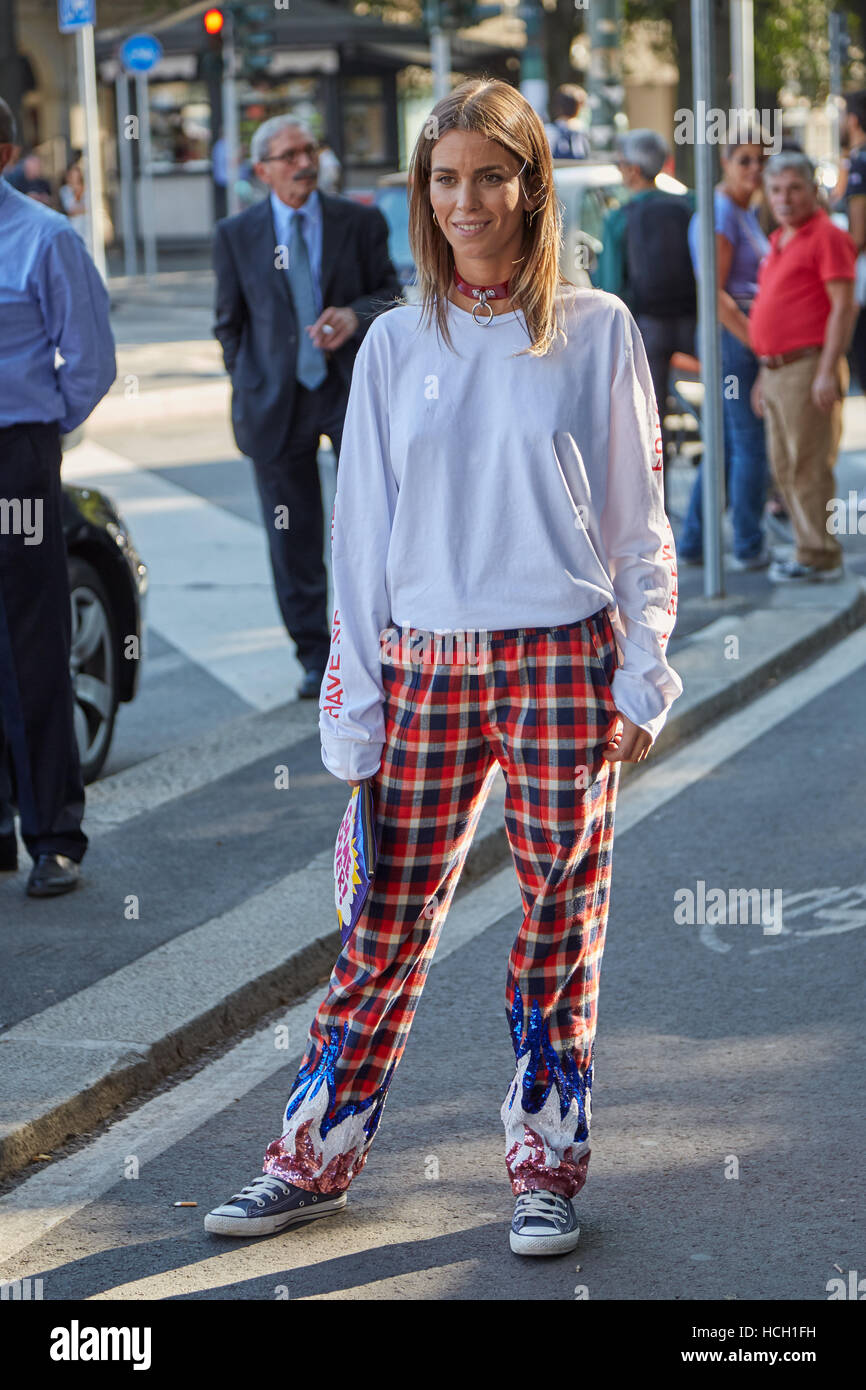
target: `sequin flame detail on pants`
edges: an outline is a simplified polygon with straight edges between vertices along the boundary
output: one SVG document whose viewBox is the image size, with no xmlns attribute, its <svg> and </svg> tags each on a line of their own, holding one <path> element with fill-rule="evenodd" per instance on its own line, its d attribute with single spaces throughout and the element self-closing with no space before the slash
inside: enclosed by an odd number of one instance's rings
<svg viewBox="0 0 866 1390">
<path fill-rule="evenodd" d="M 524 1037 L 524 1004 L 519 988 L 515 986 L 510 1025 L 518 1069 L 500 1113 L 506 1132 L 506 1164 L 514 1193 L 543 1188 L 570 1198 L 576 1195 L 585 1183 L 590 1154 L 589 1133 L 591 1110 L 592 1065 L 581 1075 L 571 1055 L 560 1058 L 550 1042 L 549 1027 L 536 1000 L 532 1002 Z M 551 1078 L 538 1095 L 537 1074 L 544 1063 Z"/>
<path fill-rule="evenodd" d="M 344 1191 L 363 1168 L 382 1113 L 393 1068 L 373 1095 L 358 1103 L 348 1103 L 337 1111 L 335 1069 L 349 1029 L 346 1023 L 342 1032 L 336 1027 L 330 1028 L 330 1040 L 316 1065 L 302 1067 L 296 1079 L 285 1115 L 286 1126 L 282 1137 L 268 1145 L 262 1171 L 280 1177 L 298 1187 L 324 1194 Z"/>
</svg>

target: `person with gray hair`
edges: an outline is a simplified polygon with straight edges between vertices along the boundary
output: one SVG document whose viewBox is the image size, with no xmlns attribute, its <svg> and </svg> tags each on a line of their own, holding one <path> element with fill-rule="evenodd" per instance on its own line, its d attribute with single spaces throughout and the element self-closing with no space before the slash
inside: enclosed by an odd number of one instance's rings
<svg viewBox="0 0 866 1390">
<path fill-rule="evenodd" d="M 641 128 L 619 137 L 618 163 L 630 199 L 607 214 L 602 231 L 602 246 L 596 279 L 599 287 L 622 298 L 634 315 L 645 344 L 657 400 L 661 426 L 664 474 L 666 480 L 670 436 L 665 426 L 669 365 L 674 352 L 694 352 L 696 317 L 696 289 L 688 251 L 688 228 L 694 206 L 689 196 L 665 193 L 655 183 L 670 152 L 667 142 L 655 131 Z"/>
<path fill-rule="evenodd" d="M 777 557 L 767 573 L 773 583 L 838 580 L 843 574 L 842 548 L 829 526 L 835 488 L 834 470 L 842 429 L 842 404 L 850 381 L 846 353 L 856 312 L 853 295 L 857 247 L 848 233 L 837 227 L 819 204 L 814 165 L 803 152 L 784 151 L 768 159 L 763 182 L 777 227 L 770 237 L 770 251 L 759 269 L 757 291 L 749 319 L 751 344 L 761 364 L 752 392 L 753 410 L 765 420 L 771 467 L 791 520 L 796 545 L 793 555 Z"/>
<path fill-rule="evenodd" d="M 330 652 L 322 495 L 317 460 L 320 434 L 328 435 L 338 460 L 355 357 L 373 318 L 400 296 L 401 286 L 388 254 L 388 225 L 380 210 L 317 188 L 318 147 L 309 125 L 287 113 L 266 120 L 252 135 L 251 158 L 257 178 L 269 188 L 271 196 L 216 224 L 213 255 L 217 286 L 215 331 L 232 384 L 232 422 L 238 449 L 252 459 L 268 541 L 276 594 L 284 622 L 305 672 L 298 697 L 318 698 Z"/>
<path fill-rule="evenodd" d="M 652 184 L 662 170 L 670 152 L 667 142 L 657 132 L 647 129 L 640 129 L 626 133 L 618 139 L 620 165 L 637 169 L 646 181 Z"/>
</svg>

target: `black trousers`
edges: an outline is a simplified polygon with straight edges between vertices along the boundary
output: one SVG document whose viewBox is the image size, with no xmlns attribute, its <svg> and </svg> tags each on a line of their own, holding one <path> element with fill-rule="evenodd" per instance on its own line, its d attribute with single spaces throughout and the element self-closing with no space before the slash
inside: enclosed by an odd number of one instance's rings
<svg viewBox="0 0 866 1390">
<path fill-rule="evenodd" d="M 695 355 L 696 320 L 694 316 L 682 315 L 665 318 L 648 315 L 637 315 L 636 319 L 645 347 L 658 405 L 662 432 L 664 475 L 666 480 L 670 432 L 664 428 L 664 420 L 667 397 L 670 359 L 676 351 Z"/>
<path fill-rule="evenodd" d="M 326 380 L 312 392 L 297 383 L 294 411 L 288 440 L 273 458 L 253 460 L 264 525 L 268 539 L 276 595 L 284 623 L 296 647 L 298 659 L 306 670 L 325 672 L 330 646 L 330 621 L 327 609 L 327 572 L 324 560 L 324 515 L 317 456 L 320 434 L 328 435 L 338 460 L 349 390 L 331 362 Z"/>
<path fill-rule="evenodd" d="M 57 424 L 26 423 L 0 429 L 0 830 L 11 828 L 9 806 L 14 792 L 10 772 L 13 768 L 23 842 L 34 859 L 41 853 L 60 853 L 79 863 L 89 842 L 80 828 L 85 804 L 73 717 L 73 696 L 69 665 L 71 630 L 70 593 L 62 522 L 60 477 L 61 451 Z M 39 519 L 39 529 L 24 535 L 15 518 Z"/>
<path fill-rule="evenodd" d="M 848 350 L 848 358 L 850 367 L 858 382 L 862 391 L 866 395 L 866 308 L 860 308 L 857 317 L 851 343 Z"/>
</svg>

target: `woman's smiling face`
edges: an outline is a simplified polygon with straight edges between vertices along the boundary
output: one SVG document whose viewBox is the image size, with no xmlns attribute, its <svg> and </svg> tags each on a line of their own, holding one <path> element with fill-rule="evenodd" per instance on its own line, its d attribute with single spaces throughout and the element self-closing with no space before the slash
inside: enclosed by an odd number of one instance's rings
<svg viewBox="0 0 866 1390">
<path fill-rule="evenodd" d="M 522 240 L 524 211 L 528 204 L 520 185 L 521 163 L 500 144 L 478 133 L 454 130 L 446 133 L 434 145 L 431 164 L 430 200 L 440 228 L 460 262 L 497 259 L 519 248 Z"/>
</svg>

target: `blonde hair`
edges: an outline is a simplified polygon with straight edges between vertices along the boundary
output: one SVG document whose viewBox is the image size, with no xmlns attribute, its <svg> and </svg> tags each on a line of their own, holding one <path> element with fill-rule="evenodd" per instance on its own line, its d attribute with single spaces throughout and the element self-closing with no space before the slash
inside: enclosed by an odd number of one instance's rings
<svg viewBox="0 0 866 1390">
<path fill-rule="evenodd" d="M 455 272 L 452 248 L 435 222 L 429 194 L 433 145 L 451 130 L 474 132 L 498 143 L 521 163 L 521 186 L 534 210 L 524 213 L 524 231 L 521 253 L 509 282 L 512 308 L 522 310 L 532 343 L 524 351 L 540 357 L 553 350 L 562 327 L 557 324 L 555 300 L 560 283 L 571 284 L 558 270 L 562 232 L 561 215 L 553 184 L 553 167 L 548 139 L 541 120 L 524 96 L 507 82 L 481 76 L 465 81 L 434 105 L 417 140 L 409 166 L 409 240 L 422 298 L 422 321 L 426 327 L 434 319 L 449 348 L 454 349 L 448 327 L 447 294 Z"/>
</svg>

